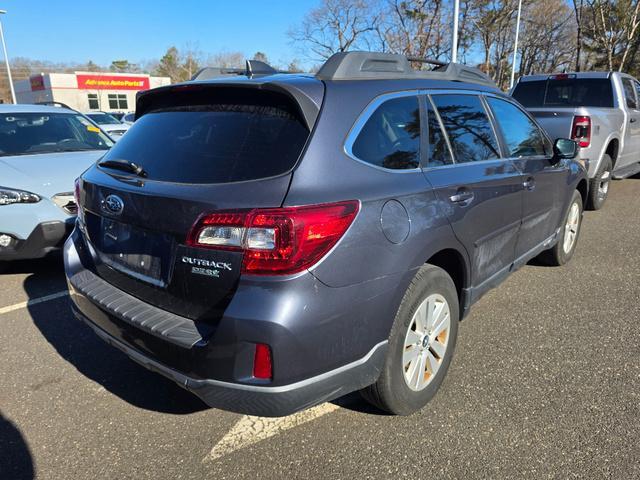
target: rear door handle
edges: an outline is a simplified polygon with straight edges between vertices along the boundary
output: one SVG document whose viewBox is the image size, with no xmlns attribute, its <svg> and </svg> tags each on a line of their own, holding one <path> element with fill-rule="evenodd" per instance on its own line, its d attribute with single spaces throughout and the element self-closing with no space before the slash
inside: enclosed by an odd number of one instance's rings
<svg viewBox="0 0 640 480">
<path fill-rule="evenodd" d="M 535 179 L 532 177 L 528 177 L 523 183 L 523 187 L 528 190 L 532 192 L 535 188 Z"/>
<path fill-rule="evenodd" d="M 634 123 L 636 122 L 636 118 L 630 118 L 630 123 Z"/>
<path fill-rule="evenodd" d="M 473 192 L 466 190 L 459 190 L 457 193 L 449 197 L 450 201 L 453 203 L 464 204 L 468 204 L 473 200 L 474 196 Z"/>
</svg>

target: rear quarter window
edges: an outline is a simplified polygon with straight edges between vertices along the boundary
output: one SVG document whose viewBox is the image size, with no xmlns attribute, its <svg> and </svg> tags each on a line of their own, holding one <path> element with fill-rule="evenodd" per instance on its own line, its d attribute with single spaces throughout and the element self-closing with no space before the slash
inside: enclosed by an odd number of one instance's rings
<svg viewBox="0 0 640 480">
<path fill-rule="evenodd" d="M 303 149 L 310 132 L 296 114 L 293 107 L 276 96 L 267 100 L 263 98 L 256 104 L 235 102 L 231 103 L 189 104 L 151 110 L 138 119 L 104 159 L 122 159 L 130 161 L 145 169 L 149 179 L 180 183 L 226 183 L 267 178 L 285 173 L 294 167 Z"/>
<path fill-rule="evenodd" d="M 358 159 L 379 167 L 398 170 L 418 168 L 420 161 L 420 110 L 417 96 L 406 96 L 391 99 L 384 102 L 372 113 L 358 134 L 352 146 L 352 154 Z"/>
</svg>

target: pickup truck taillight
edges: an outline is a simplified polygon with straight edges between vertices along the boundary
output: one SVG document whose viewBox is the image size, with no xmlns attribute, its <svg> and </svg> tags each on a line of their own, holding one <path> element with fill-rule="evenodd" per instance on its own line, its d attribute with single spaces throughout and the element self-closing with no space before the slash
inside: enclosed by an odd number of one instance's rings
<svg viewBox="0 0 640 480">
<path fill-rule="evenodd" d="M 188 245 L 201 248 L 238 251 L 244 254 L 242 268 L 242 273 L 266 275 L 280 275 L 297 273 L 317 263 L 338 241 L 342 237 L 357 215 L 359 208 L 359 201 L 346 201 L 336 203 L 319 205 L 220 212 L 203 215 L 196 221 L 186 241 Z"/>
<path fill-rule="evenodd" d="M 585 148 L 590 146 L 591 134 L 591 121 L 589 116 L 574 116 L 573 120 L 572 129 L 572 133 L 571 138 L 577 142 L 581 148 Z"/>
</svg>

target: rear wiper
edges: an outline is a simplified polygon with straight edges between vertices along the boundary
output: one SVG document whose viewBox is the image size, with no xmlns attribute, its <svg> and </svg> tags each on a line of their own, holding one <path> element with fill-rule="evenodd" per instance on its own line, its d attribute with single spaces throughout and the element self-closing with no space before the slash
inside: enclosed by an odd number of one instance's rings
<svg viewBox="0 0 640 480">
<path fill-rule="evenodd" d="M 138 176 L 143 177 L 147 177 L 147 172 L 140 166 L 134 163 L 127 160 L 121 159 L 109 159 L 98 162 L 98 166 L 109 168 L 122 170 L 127 171 L 133 173 Z"/>
</svg>

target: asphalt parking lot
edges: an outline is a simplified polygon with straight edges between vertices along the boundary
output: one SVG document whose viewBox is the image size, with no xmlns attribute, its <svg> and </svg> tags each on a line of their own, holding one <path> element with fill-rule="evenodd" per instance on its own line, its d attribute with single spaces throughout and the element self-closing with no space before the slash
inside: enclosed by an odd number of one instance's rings
<svg viewBox="0 0 640 480">
<path fill-rule="evenodd" d="M 82 479 L 87 478 L 429 478 L 640 478 L 640 178 L 614 183 L 607 205 L 600 212 L 587 212 L 576 256 L 565 269 L 528 265 L 479 302 L 461 326 L 456 356 L 441 390 L 424 411 L 409 417 L 391 417 L 373 409 L 354 395 L 284 419 L 258 419 L 211 409 L 163 377 L 145 370 L 102 342 L 69 314 L 60 258 L 14 264 L 0 279 L 0 478 Z"/>
</svg>

